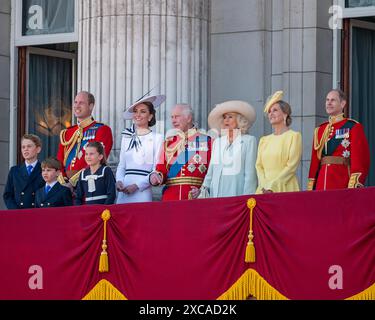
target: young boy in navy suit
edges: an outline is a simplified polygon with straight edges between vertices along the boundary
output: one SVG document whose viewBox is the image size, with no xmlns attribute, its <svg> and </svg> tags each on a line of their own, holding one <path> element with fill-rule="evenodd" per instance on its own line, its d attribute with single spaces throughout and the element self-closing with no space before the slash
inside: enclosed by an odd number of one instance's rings
<svg viewBox="0 0 375 320">
<path fill-rule="evenodd" d="M 8 209 L 20 209 L 35 208 L 35 193 L 44 183 L 41 173 L 41 166 L 38 160 L 38 155 L 41 151 L 42 147 L 41 139 L 37 136 L 32 134 L 25 134 L 21 140 L 21 149 L 22 155 L 25 161 L 23 164 L 12 167 L 9 172 L 6 185 L 4 190 L 3 197 L 5 203 Z"/>
<path fill-rule="evenodd" d="M 42 176 L 46 184 L 36 192 L 36 208 L 46 208 L 53 207 L 72 206 L 73 204 L 72 195 L 70 189 L 61 185 L 57 180 L 61 172 L 61 163 L 55 158 L 49 158 L 45 160 L 41 163 L 42 171 Z"/>
</svg>

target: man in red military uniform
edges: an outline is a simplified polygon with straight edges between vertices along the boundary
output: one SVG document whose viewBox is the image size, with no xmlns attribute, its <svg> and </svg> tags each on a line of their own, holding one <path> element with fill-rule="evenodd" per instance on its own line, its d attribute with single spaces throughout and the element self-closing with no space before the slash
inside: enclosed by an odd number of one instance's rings
<svg viewBox="0 0 375 320">
<path fill-rule="evenodd" d="M 368 173 L 370 164 L 370 155 L 368 143 L 362 125 L 355 120 L 344 118 L 343 110 L 347 100 L 344 93 L 340 90 L 333 90 L 327 95 L 326 102 L 326 110 L 329 116 L 329 122 L 324 123 L 315 129 L 309 175 L 308 190 L 317 190 L 338 189 L 363 187 L 365 183 Z"/>
<path fill-rule="evenodd" d="M 88 142 L 95 141 L 103 143 L 106 155 L 108 157 L 113 144 L 112 132 L 109 126 L 96 122 L 92 117 L 92 113 L 95 103 L 95 97 L 90 93 L 84 91 L 77 94 L 74 101 L 73 111 L 77 119 L 78 124 L 61 131 L 60 136 L 60 142 L 57 155 L 57 159 L 61 162 L 62 166 L 61 174 L 58 179 L 60 183 L 69 187 L 76 186 L 81 170 L 86 168 L 87 164 L 85 160 L 85 147 Z"/>
<path fill-rule="evenodd" d="M 193 115 L 191 107 L 187 105 L 177 105 L 173 108 L 171 117 L 174 128 L 171 134 L 167 137 L 161 152 L 160 160 L 156 167 L 156 170 L 150 174 L 150 183 L 155 186 L 165 184 L 162 199 L 163 201 L 174 200 L 185 200 L 193 198 L 192 192 L 198 190 L 201 186 L 208 169 L 211 156 L 211 138 L 194 127 L 193 122 Z"/>
</svg>

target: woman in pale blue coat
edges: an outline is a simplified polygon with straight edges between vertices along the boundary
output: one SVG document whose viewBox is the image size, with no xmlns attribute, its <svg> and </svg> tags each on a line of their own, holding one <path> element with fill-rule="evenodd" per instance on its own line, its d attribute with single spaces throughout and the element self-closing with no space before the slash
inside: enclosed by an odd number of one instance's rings
<svg viewBox="0 0 375 320">
<path fill-rule="evenodd" d="M 247 134 L 250 128 L 255 121 L 256 115 L 254 108 L 246 102 L 240 101 L 229 101 L 218 105 L 212 110 L 208 118 L 209 127 L 221 133 L 221 137 L 216 139 L 213 144 L 211 159 L 208 171 L 202 186 L 196 197 L 202 198 L 211 197 L 222 197 L 246 195 L 254 194 L 257 186 L 257 176 L 255 167 L 257 152 L 257 142 L 255 137 Z"/>
</svg>

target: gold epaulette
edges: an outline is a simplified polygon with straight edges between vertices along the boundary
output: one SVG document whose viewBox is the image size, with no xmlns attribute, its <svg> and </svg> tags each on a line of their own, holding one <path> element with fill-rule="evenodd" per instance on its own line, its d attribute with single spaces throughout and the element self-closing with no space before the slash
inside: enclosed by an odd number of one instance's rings
<svg viewBox="0 0 375 320">
<path fill-rule="evenodd" d="M 81 172 L 85 170 L 83 169 L 82 169 L 79 171 L 70 178 L 69 181 L 73 187 L 76 187 L 77 184 L 80 176 Z"/>
<path fill-rule="evenodd" d="M 65 177 L 60 173 L 60 174 L 57 179 L 58 182 L 62 185 L 64 185 L 67 181 Z"/>
</svg>

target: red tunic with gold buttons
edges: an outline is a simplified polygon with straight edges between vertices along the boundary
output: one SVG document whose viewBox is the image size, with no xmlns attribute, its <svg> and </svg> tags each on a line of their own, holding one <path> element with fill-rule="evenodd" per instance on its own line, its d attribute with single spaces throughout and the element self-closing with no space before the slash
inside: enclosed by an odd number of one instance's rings
<svg viewBox="0 0 375 320">
<path fill-rule="evenodd" d="M 370 155 L 368 143 L 363 128 L 361 124 L 351 119 L 346 119 L 341 116 L 336 122 L 327 122 L 323 124 L 315 130 L 309 176 L 308 190 L 317 190 L 338 189 L 362 187 L 366 180 L 368 174 L 370 163 Z"/>
<path fill-rule="evenodd" d="M 75 176 L 78 178 L 70 181 L 74 186 L 77 179 L 78 182 L 79 172 L 87 167 L 87 164 L 85 160 L 85 147 L 89 142 L 96 141 L 103 143 L 107 159 L 109 155 L 113 144 L 113 140 L 111 128 L 108 126 L 97 122 L 92 119 L 88 119 L 83 121 L 78 125 L 73 126 L 65 130 L 60 133 L 60 142 L 57 155 L 57 159 L 62 163 L 62 177 L 70 179 Z"/>
<path fill-rule="evenodd" d="M 166 139 L 163 146 L 160 159 L 156 167 L 156 171 L 162 178 L 165 185 L 163 192 L 162 201 L 179 200 L 187 200 L 192 198 L 190 192 L 193 186 L 200 188 L 207 172 L 211 156 L 211 138 L 207 135 L 202 133 L 198 130 L 194 129 L 190 129 L 187 136 L 183 133 L 174 135 Z"/>
</svg>

